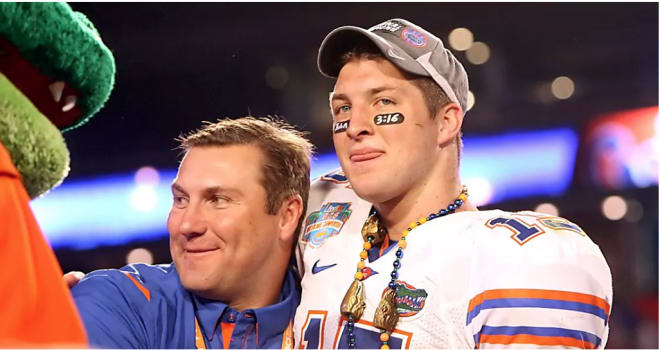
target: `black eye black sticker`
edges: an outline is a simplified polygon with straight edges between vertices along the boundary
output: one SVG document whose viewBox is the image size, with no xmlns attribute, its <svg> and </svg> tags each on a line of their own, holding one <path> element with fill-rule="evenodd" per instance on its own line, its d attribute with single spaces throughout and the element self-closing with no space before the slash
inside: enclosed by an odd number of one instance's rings
<svg viewBox="0 0 660 350">
<path fill-rule="evenodd" d="M 389 113 L 391 114 L 386 114 L 376 115 L 374 118 L 374 123 L 377 125 L 384 125 L 399 124 L 403 122 L 404 120 L 404 116 L 400 113 Z"/>
<path fill-rule="evenodd" d="M 347 121 L 342 121 L 334 123 L 333 128 L 333 132 L 336 133 L 345 132 L 347 129 L 349 125 L 350 120 L 345 120 Z"/>
</svg>

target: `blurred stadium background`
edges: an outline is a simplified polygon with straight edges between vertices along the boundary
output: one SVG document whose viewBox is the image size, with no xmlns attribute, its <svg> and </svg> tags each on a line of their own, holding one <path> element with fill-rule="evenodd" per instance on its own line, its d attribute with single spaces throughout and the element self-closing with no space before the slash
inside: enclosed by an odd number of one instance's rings
<svg viewBox="0 0 660 350">
<path fill-rule="evenodd" d="M 72 156 L 72 171 L 63 185 L 31 203 L 43 229 L 54 248 L 64 271 L 119 267 L 134 261 L 170 263 L 165 222 L 171 201 L 169 187 L 178 163 L 175 136 L 199 127 L 202 121 L 225 117 L 276 114 L 308 131 L 319 152 L 313 170 L 315 176 L 338 166 L 333 154 L 327 97 L 333 83 L 316 71 L 316 51 L 325 34 L 336 27 L 349 24 L 369 27 L 389 18 L 404 17 L 439 35 L 464 64 L 469 76 L 473 102 L 464 124 L 465 156 L 460 173 L 483 210 L 496 207 L 513 211 L 531 209 L 560 215 L 579 224 L 602 249 L 614 276 L 614 299 L 608 348 L 658 348 L 658 155 L 660 151 L 658 108 L 658 3 L 404 3 L 264 3 L 181 4 L 72 3 L 72 7 L 90 17 L 115 55 L 118 68 L 117 85 L 107 105 L 87 126 L 65 134 Z"/>
</svg>

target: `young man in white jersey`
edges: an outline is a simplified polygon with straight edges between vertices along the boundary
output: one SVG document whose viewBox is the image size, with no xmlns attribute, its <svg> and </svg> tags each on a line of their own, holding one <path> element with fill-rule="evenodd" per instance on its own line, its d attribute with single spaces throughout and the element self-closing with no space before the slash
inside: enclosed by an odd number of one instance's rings
<svg viewBox="0 0 660 350">
<path fill-rule="evenodd" d="M 461 127 L 467 103 L 468 81 L 462 65 L 435 35 L 403 19 L 392 19 L 367 30 L 351 26 L 337 28 L 326 37 L 319 50 L 318 62 L 321 73 L 337 79 L 330 99 L 333 121 L 333 141 L 343 170 L 322 176 L 313 183 L 304 228 L 300 237 L 298 255 L 303 290 L 294 325 L 296 345 L 301 348 L 442 348 L 537 347 L 556 346 L 586 348 L 603 348 L 607 340 L 612 299 L 611 273 L 601 251 L 578 226 L 564 219 L 532 212 L 477 211 L 460 180 Z"/>
</svg>

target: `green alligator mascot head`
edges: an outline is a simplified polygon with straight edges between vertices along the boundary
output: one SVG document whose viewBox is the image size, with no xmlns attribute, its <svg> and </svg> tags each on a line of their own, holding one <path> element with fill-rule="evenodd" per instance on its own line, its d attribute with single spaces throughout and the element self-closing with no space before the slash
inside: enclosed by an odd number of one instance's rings
<svg viewBox="0 0 660 350">
<path fill-rule="evenodd" d="M 30 198 L 35 198 L 61 183 L 69 171 L 69 153 L 61 133 L 85 124 L 106 102 L 114 85 L 115 67 L 113 55 L 104 44 L 94 26 L 83 14 L 74 11 L 65 3 L 20 3 L 2 2 L 0 6 L 0 142 L 8 151 L 13 163 L 21 175 L 23 184 Z"/>
</svg>

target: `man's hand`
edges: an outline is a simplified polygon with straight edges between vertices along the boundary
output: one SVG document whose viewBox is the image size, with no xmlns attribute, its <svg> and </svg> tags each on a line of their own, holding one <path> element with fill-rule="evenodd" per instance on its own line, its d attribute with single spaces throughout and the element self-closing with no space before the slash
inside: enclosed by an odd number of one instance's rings
<svg viewBox="0 0 660 350">
<path fill-rule="evenodd" d="M 63 275 L 63 279 L 64 281 L 67 285 L 69 289 L 70 289 L 78 283 L 85 275 L 83 272 L 77 271 L 72 271 Z"/>
</svg>

